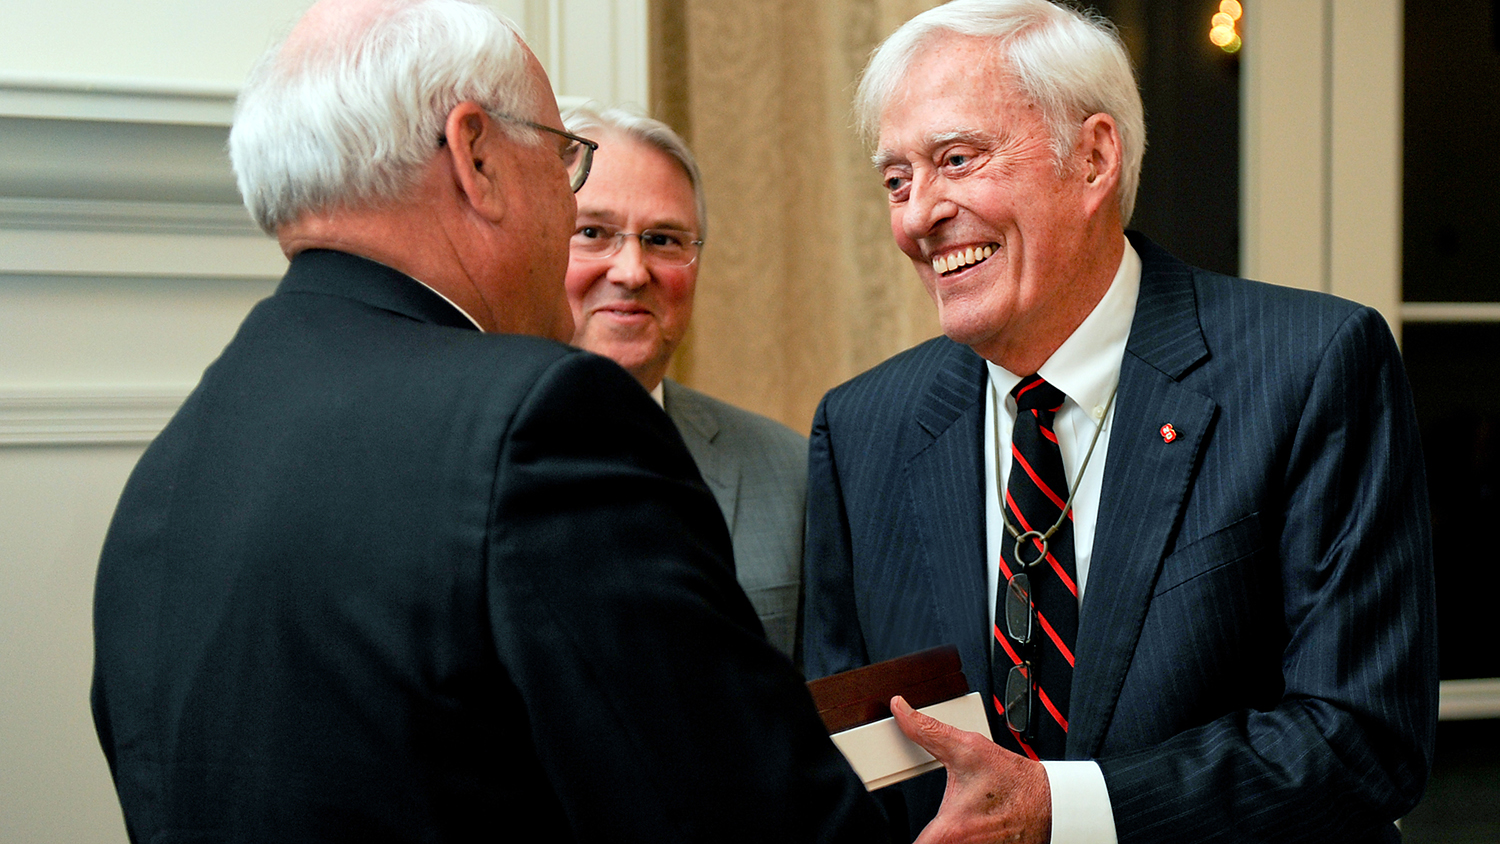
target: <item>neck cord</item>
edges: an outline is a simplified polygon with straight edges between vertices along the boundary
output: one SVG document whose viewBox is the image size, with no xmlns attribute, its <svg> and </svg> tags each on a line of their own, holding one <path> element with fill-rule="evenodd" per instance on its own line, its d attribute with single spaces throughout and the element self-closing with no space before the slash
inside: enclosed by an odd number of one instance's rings
<svg viewBox="0 0 1500 844">
<path fill-rule="evenodd" d="M 1077 472 L 1067 498 L 1056 522 L 1044 533 L 1033 530 L 1022 532 L 1012 524 L 1006 513 L 1005 498 L 1003 486 L 1004 480 L 997 475 L 996 484 L 1000 499 L 1000 512 L 1004 526 L 1009 534 L 1015 538 L 1014 559 L 1021 568 L 1028 568 L 1046 558 L 1049 540 L 1068 517 L 1081 480 L 1108 419 L 1110 410 L 1118 389 L 1117 384 L 1112 390 L 1082 463 Z M 1000 454 L 998 393 L 991 380 L 990 389 L 995 423 L 993 432 L 997 458 Z M 1024 562 L 1021 551 L 1027 541 L 1035 542 L 1039 547 L 1039 553 L 1032 561 Z"/>
</svg>

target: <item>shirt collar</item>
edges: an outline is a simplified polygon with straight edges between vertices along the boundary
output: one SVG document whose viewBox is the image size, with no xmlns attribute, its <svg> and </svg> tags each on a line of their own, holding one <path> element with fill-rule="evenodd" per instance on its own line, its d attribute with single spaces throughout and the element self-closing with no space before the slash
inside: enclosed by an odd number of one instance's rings
<svg viewBox="0 0 1500 844">
<path fill-rule="evenodd" d="M 412 278 L 441 298 L 467 319 L 477 330 L 484 331 L 479 323 L 465 310 L 435 288 L 420 279 Z"/>
<path fill-rule="evenodd" d="M 1119 267 L 1104 296 L 1080 325 L 1039 369 L 1037 373 L 1083 408 L 1094 421 L 1101 420 L 1111 394 L 1118 382 L 1120 370 L 1138 298 L 1142 267 L 1140 257 L 1127 240 Z M 992 383 L 998 391 L 1007 394 L 1022 378 L 993 363 L 986 361 Z"/>
</svg>

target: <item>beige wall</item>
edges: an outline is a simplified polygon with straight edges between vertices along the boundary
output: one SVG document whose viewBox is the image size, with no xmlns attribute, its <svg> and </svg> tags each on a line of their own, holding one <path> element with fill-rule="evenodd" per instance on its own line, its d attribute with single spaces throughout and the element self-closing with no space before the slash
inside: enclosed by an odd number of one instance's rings
<svg viewBox="0 0 1500 844">
<path fill-rule="evenodd" d="M 1265 0 L 1252 6 L 1248 17 L 1242 95 L 1242 270 L 1247 276 L 1277 283 L 1318 289 L 1368 304 L 1380 310 L 1399 338 L 1401 309 L 1402 4 L 1396 0 Z"/>
<path fill-rule="evenodd" d="M 850 98 L 857 75 L 871 49 L 903 20 L 935 3 L 930 0 L 834 1 L 806 4 L 792 0 L 768 0 L 731 4 L 709 0 L 672 0 L 656 3 L 657 112 L 682 131 L 700 158 L 712 224 L 700 275 L 692 333 L 674 361 L 674 376 L 707 392 L 778 419 L 806 433 L 817 402 L 828 388 L 937 332 L 935 311 L 890 237 L 883 190 L 850 126 Z"/>
</svg>

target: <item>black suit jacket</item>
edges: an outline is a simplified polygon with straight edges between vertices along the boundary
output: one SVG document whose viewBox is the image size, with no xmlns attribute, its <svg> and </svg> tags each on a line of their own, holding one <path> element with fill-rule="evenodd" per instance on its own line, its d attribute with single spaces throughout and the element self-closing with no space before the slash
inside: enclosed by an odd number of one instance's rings
<svg viewBox="0 0 1500 844">
<path fill-rule="evenodd" d="M 97 581 L 94 713 L 133 841 L 467 841 L 515 836 L 584 841 L 863 840 L 882 823 L 860 784 L 828 741 L 797 672 L 763 638 L 751 606 L 736 584 L 724 521 L 669 420 L 621 369 L 602 358 L 540 339 L 482 334 L 441 298 L 394 270 L 348 255 L 316 251 L 297 256 L 276 294 L 259 305 L 131 475 L 106 540 Z"/>
<path fill-rule="evenodd" d="M 1397 348 L 1376 312 L 1339 299 L 1212 274 L 1186 266 L 1141 237 L 1131 238 L 1144 263 L 1140 294 L 1123 363 L 1090 573 L 1081 609 L 1067 757 L 1099 760 L 1121 841 L 1378 840 L 1397 837 L 1391 823 L 1417 802 L 1430 764 L 1437 688 L 1428 512 L 1416 424 Z M 974 352 L 941 337 L 902 354 L 825 396 L 811 438 L 805 629 L 807 671 L 818 676 L 948 642 L 958 644 L 972 688 L 989 689 L 982 447 L 986 368 Z M 1169 422 L 1178 436 L 1168 443 L 1160 431 Z"/>
</svg>

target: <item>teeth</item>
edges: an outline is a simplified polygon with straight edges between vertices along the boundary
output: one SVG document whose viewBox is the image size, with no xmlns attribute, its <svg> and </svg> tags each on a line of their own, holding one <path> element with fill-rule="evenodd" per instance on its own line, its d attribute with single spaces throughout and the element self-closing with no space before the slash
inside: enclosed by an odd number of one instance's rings
<svg viewBox="0 0 1500 844">
<path fill-rule="evenodd" d="M 941 275 L 986 259 L 994 254 L 996 248 L 991 245 L 985 245 L 977 248 L 971 246 L 945 256 L 940 256 L 932 260 L 933 269 Z"/>
</svg>

